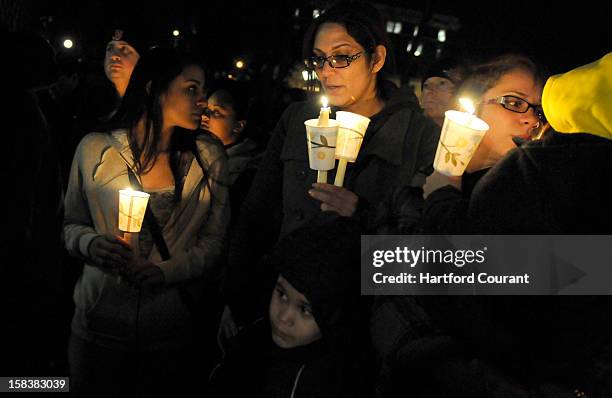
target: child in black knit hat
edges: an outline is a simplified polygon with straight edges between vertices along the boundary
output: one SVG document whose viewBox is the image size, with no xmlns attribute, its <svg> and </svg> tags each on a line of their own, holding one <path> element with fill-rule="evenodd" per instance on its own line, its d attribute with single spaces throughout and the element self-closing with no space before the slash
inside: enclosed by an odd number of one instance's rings
<svg viewBox="0 0 612 398">
<path fill-rule="evenodd" d="M 261 320 L 243 330 L 234 340 L 223 362 L 211 376 L 214 396 L 235 396 L 247 392 L 250 396 L 317 397 L 359 396 L 357 380 L 362 380 L 356 354 L 365 350 L 363 345 L 355 345 L 360 333 L 358 317 L 360 313 L 359 288 L 360 256 L 360 227 L 352 220 L 330 212 L 324 212 L 309 223 L 283 238 L 266 262 L 277 271 L 277 276 L 270 281 L 274 284 L 269 309 L 269 320 Z"/>
</svg>

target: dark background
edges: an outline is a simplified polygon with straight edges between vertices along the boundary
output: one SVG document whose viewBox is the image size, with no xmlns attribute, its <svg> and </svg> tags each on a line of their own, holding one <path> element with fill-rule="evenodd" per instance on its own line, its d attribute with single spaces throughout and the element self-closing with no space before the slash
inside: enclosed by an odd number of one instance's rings
<svg viewBox="0 0 612 398">
<path fill-rule="evenodd" d="M 105 46 L 116 24 L 128 25 L 148 36 L 151 42 L 163 42 L 189 48 L 201 54 L 207 62 L 209 76 L 221 78 L 231 74 L 236 78 L 253 82 L 254 93 L 268 99 L 268 111 L 261 112 L 262 131 L 267 132 L 275 123 L 288 98 L 276 95 L 289 85 L 291 74 L 301 78 L 300 54 L 302 34 L 312 20 L 313 9 L 322 9 L 327 2 L 311 0 L 287 1 L 216 1 L 126 2 L 61 0 L 49 1 L 16 1 L 0 0 L 0 19 L 8 30 L 15 32 L 34 31 L 43 35 L 54 48 L 59 62 L 70 60 L 80 65 L 84 85 L 104 80 L 102 64 Z M 535 58 L 549 67 L 552 73 L 560 73 L 596 60 L 612 49 L 609 23 L 610 7 L 591 1 L 569 3 L 501 0 L 482 2 L 404 1 L 381 0 L 375 4 L 388 11 L 387 21 L 402 14 L 416 16 L 411 22 L 406 22 L 400 34 L 391 34 L 398 67 L 398 79 L 403 83 L 417 77 L 438 57 L 457 55 L 475 60 L 506 52 L 521 52 Z M 78 275 L 78 268 L 69 268 L 69 259 L 47 254 L 57 249 L 49 238 L 60 233 L 41 234 L 41 242 L 49 241 L 49 252 L 39 247 L 22 251 L 8 248 L 5 252 L 34 258 L 14 262 L 2 270 L 2 291 L 9 297 L 1 301 L 10 311 L 1 311 L 5 315 L 0 376 L 67 376 L 65 349 L 72 310 L 71 290 Z M 440 14 L 450 23 L 446 43 L 437 42 L 437 28 L 431 24 Z M 53 192 L 44 186 L 45 176 L 34 176 L 43 202 L 54 205 Z M 68 166 L 75 143 L 86 130 L 74 128 L 74 140 L 61 147 L 63 158 Z M 23 134 L 23 146 L 9 147 L 9 152 L 31 154 L 30 142 L 38 141 Z M 241 71 L 235 70 L 234 61 L 242 58 L 248 67 Z M 72 49 L 64 49 L 61 44 L 68 37 L 76 43 Z M 414 50 L 418 43 L 424 43 L 422 56 L 415 56 Z M 175 41 L 170 34 L 174 28 L 182 32 L 181 38 Z M 26 131 L 21 124 L 25 120 L 16 120 L 15 130 Z M 34 65 L 35 73 L 45 74 L 42 65 Z M 4 52 L 2 60 L 10 60 L 15 54 Z M 405 50 L 411 40 L 415 45 L 410 53 Z M 420 27 L 418 36 L 413 37 L 414 26 Z M 88 105 L 77 96 L 76 105 Z M 28 260 L 41 267 L 28 267 Z"/>
<path fill-rule="evenodd" d="M 30 23 L 56 48 L 58 60 L 77 60 L 83 75 L 83 86 L 95 86 L 106 80 L 102 73 L 104 47 L 117 26 L 123 27 L 128 33 L 136 31 L 147 38 L 147 44 L 171 45 L 188 49 L 203 56 L 206 63 L 209 89 L 214 87 L 212 82 L 231 77 L 235 80 L 249 81 L 248 89 L 256 98 L 257 108 L 250 113 L 251 126 L 258 126 L 254 135 L 262 147 L 287 103 L 304 98 L 301 55 L 302 37 L 313 19 L 313 11 L 323 9 L 330 4 L 329 0 L 195 1 L 175 0 L 158 3 L 151 1 L 125 2 L 58 0 L 51 2 L 24 1 L 19 3 L 25 14 L 31 16 Z M 411 83 L 419 96 L 420 78 L 437 59 L 453 56 L 469 62 L 477 62 L 494 55 L 510 52 L 525 54 L 547 67 L 552 74 L 562 73 L 600 58 L 612 49 L 611 32 L 606 16 L 611 14 L 612 8 L 603 2 L 587 1 L 569 3 L 516 0 L 462 1 L 414 1 L 380 0 L 372 3 L 378 8 L 386 22 L 403 22 L 400 34 L 389 33 L 396 66 L 395 82 L 402 85 Z M 76 43 L 72 49 L 64 49 L 61 42 L 69 37 Z M 438 42 L 438 29 L 446 27 L 446 43 Z M 234 65 L 238 59 L 244 60 L 246 67 L 239 70 Z M 177 40 L 170 34 L 176 28 L 182 33 Z M 421 56 L 414 54 L 419 44 L 423 45 Z M 418 35 L 414 35 L 414 27 L 419 27 Z M 311 88 L 317 82 L 309 81 Z M 409 42 L 413 47 L 407 52 Z"/>
<path fill-rule="evenodd" d="M 86 62 L 103 56 L 103 45 L 109 38 L 109 29 L 116 21 L 127 21 L 154 36 L 170 40 L 170 32 L 176 28 L 183 32 L 182 45 L 187 41 L 204 55 L 212 70 L 228 70 L 236 57 L 245 57 L 256 74 L 264 66 L 280 65 L 283 72 L 299 61 L 302 34 L 312 19 L 312 10 L 324 8 L 328 1 L 303 0 L 293 1 L 208 1 L 192 2 L 181 0 L 166 2 L 126 2 L 59 0 L 50 2 L 23 2 L 26 12 L 32 14 L 35 25 L 45 24 L 44 32 L 62 55 L 82 57 Z M 476 58 L 509 51 L 525 53 L 538 59 L 554 73 L 560 73 L 582 64 L 594 61 L 612 49 L 608 17 L 612 11 L 611 3 L 593 1 L 553 2 L 506 0 L 480 2 L 468 1 L 414 1 L 380 0 L 374 4 L 393 7 L 397 11 L 385 16 L 388 21 L 404 9 L 423 14 L 418 23 L 421 29 L 417 38 L 434 45 L 437 30 L 428 25 L 435 13 L 457 18 L 460 29 L 447 32 L 447 40 L 442 49 L 441 56 L 453 54 Z M 402 34 L 392 34 L 399 71 L 404 81 L 411 76 L 416 76 L 435 59 L 435 49 L 426 45 L 421 58 L 405 52 L 406 46 L 411 37 L 414 24 L 404 24 Z M 60 45 L 65 35 L 70 35 L 76 44 L 72 50 L 63 50 Z M 295 9 L 300 9 L 299 16 L 295 16 Z"/>
</svg>

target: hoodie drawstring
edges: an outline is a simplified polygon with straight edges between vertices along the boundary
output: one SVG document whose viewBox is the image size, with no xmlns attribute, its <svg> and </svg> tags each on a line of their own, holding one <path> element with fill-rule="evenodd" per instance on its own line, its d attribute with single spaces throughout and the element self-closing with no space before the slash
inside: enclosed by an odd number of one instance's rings
<svg viewBox="0 0 612 398">
<path fill-rule="evenodd" d="M 296 377 L 291 394 L 290 398 L 294 398 L 294 395 L 297 388 L 297 385 L 299 381 L 299 379 L 305 366 L 306 365 L 302 365 L 299 370 Z"/>
</svg>

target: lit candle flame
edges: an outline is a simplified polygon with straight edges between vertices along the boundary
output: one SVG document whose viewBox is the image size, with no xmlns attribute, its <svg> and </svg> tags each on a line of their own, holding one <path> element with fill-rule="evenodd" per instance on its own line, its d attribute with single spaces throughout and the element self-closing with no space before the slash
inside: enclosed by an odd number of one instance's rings
<svg viewBox="0 0 612 398">
<path fill-rule="evenodd" d="M 328 98 L 326 96 L 322 96 L 321 99 L 322 106 L 323 108 L 327 108 L 328 106 Z"/>
<path fill-rule="evenodd" d="M 459 101 L 460 105 L 470 114 L 474 114 L 475 110 L 475 108 L 473 104 L 473 101 L 467 98 L 460 98 Z"/>
</svg>

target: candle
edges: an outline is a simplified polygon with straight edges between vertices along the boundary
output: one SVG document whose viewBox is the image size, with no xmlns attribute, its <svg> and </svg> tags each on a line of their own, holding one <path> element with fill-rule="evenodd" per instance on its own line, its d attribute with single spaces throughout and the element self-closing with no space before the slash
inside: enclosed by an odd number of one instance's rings
<svg viewBox="0 0 612 398">
<path fill-rule="evenodd" d="M 328 101 L 327 97 L 323 96 L 321 98 L 322 107 L 321 107 L 318 119 L 318 125 L 324 127 L 329 125 L 329 117 L 331 110 L 329 106 L 328 105 Z"/>
<path fill-rule="evenodd" d="M 322 106 L 319 115 L 317 125 L 320 127 L 325 127 L 329 126 L 329 116 L 331 111 L 328 105 L 328 99 L 326 96 L 322 96 L 321 99 Z M 317 177 L 317 183 L 327 183 L 327 170 L 318 170 Z"/>
</svg>

